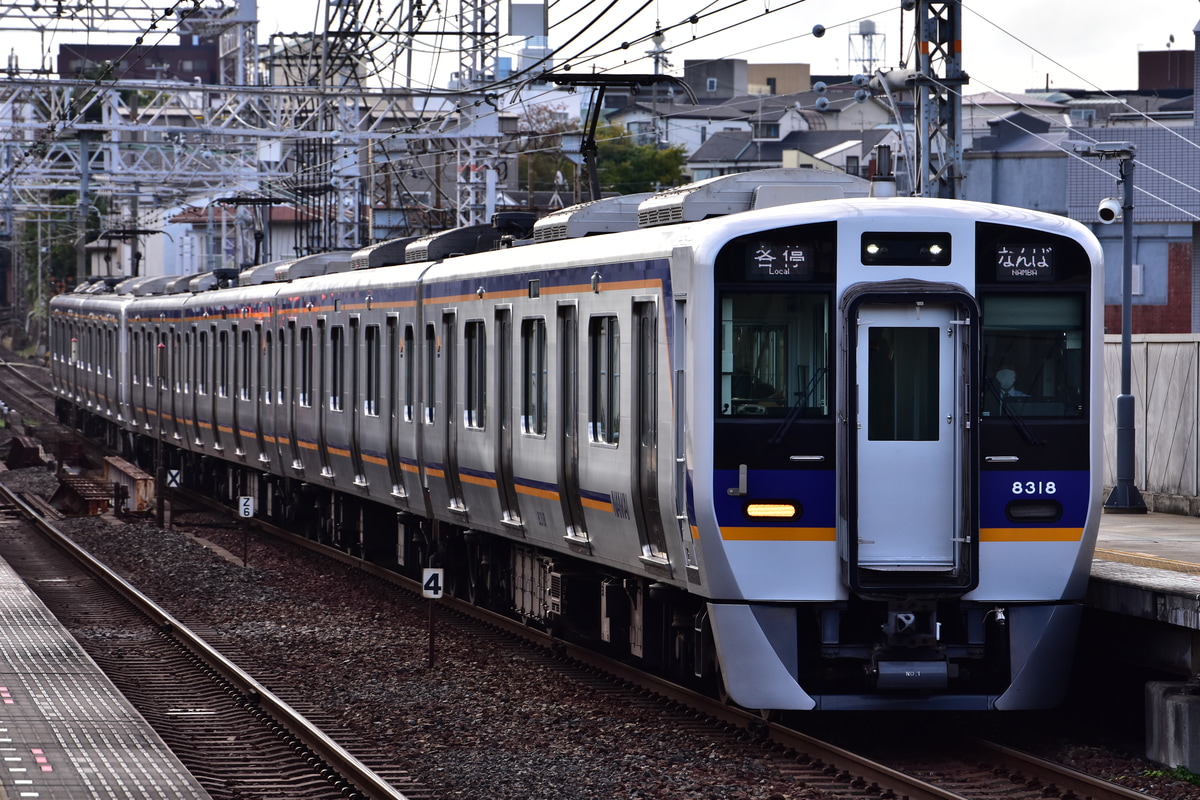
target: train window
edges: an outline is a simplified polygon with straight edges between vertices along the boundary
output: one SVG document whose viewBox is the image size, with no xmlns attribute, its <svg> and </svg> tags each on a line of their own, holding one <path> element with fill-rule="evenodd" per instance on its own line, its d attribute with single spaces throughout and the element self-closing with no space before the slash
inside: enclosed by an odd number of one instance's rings
<svg viewBox="0 0 1200 800">
<path fill-rule="evenodd" d="M 522 433 L 540 435 L 546 435 L 548 396 L 548 363 L 546 347 L 546 327 L 545 320 L 540 318 L 524 319 L 521 328 L 522 342 L 523 375 L 522 386 Z"/>
<path fill-rule="evenodd" d="M 464 417 L 466 426 L 474 428 L 485 428 L 486 392 L 486 334 L 483 321 L 470 321 L 465 326 L 466 374 Z"/>
<path fill-rule="evenodd" d="M 365 384 L 364 413 L 371 416 L 378 416 L 379 412 L 381 393 L 380 359 L 381 350 L 380 329 L 379 325 L 367 325 L 365 332 Z"/>
<path fill-rule="evenodd" d="M 259 366 L 259 380 L 263 391 L 262 396 L 266 405 L 271 405 L 273 401 L 273 366 L 275 362 L 274 358 L 273 337 L 271 330 L 263 332 L 260 328 L 259 335 L 264 337 L 263 351 Z"/>
<path fill-rule="evenodd" d="M 218 397 L 229 397 L 229 342 L 228 331 L 222 329 L 218 334 L 216 351 L 217 363 L 216 373 L 217 393 Z"/>
<path fill-rule="evenodd" d="M 111 379 L 114 375 L 113 368 L 113 364 L 115 360 L 114 331 L 110 329 L 106 331 L 106 377 Z"/>
<path fill-rule="evenodd" d="M 1022 417 L 1079 417 L 1083 415 L 1085 344 L 1085 296 L 1081 293 L 1061 294 L 989 293 L 982 296 L 983 373 L 981 407 L 984 416 L 1015 414 Z"/>
<path fill-rule="evenodd" d="M 873 441 L 936 441 L 939 437 L 939 346 L 941 327 L 898 327 L 870 326 L 868 336 L 868 395 L 866 399 L 868 422 L 868 438 Z"/>
<path fill-rule="evenodd" d="M 300 362 L 300 387 L 299 404 L 303 407 L 311 407 L 313 380 L 313 348 L 312 327 L 306 326 L 301 329 L 299 358 Z"/>
<path fill-rule="evenodd" d="M 197 357 L 196 362 L 197 374 L 196 379 L 197 393 L 205 396 L 208 392 L 209 346 L 209 340 L 208 331 L 200 331 L 197 338 Z"/>
<path fill-rule="evenodd" d="M 619 432 L 620 396 L 620 341 L 618 320 L 616 316 L 591 317 L 589 324 L 590 376 L 589 389 L 589 435 L 592 442 L 617 444 Z"/>
<path fill-rule="evenodd" d="M 289 371 L 291 350 L 289 346 L 294 347 L 294 341 L 295 333 L 294 324 L 290 324 L 288 329 L 280 328 L 278 338 L 278 366 L 279 364 L 277 391 L 277 401 L 279 405 L 284 405 L 289 402 L 286 392 L 290 388 L 294 388 L 293 383 L 289 383 Z M 294 373 L 290 377 L 294 382 Z"/>
<path fill-rule="evenodd" d="M 415 333 L 412 325 L 406 325 L 404 333 L 404 341 L 401 355 L 405 362 L 404 367 L 404 419 L 408 422 L 414 421 L 415 415 L 415 376 L 414 371 L 415 349 Z"/>
<path fill-rule="evenodd" d="M 156 360 L 156 370 L 158 378 L 157 385 L 160 390 L 170 390 L 170 380 L 168 358 L 168 347 L 169 335 L 167 331 L 160 331 L 155 362 Z"/>
<path fill-rule="evenodd" d="M 154 387 L 158 369 L 158 357 L 156 344 L 157 339 L 153 331 L 147 329 L 144 339 L 145 348 L 144 361 L 144 385 L 148 388 Z"/>
<path fill-rule="evenodd" d="M 721 316 L 717 375 L 718 415 L 745 417 L 827 417 L 830 413 L 829 390 L 830 298 L 825 292 L 761 292 L 725 291 L 718 302 Z"/>
<path fill-rule="evenodd" d="M 344 400 L 344 361 L 345 353 L 344 330 L 343 326 L 333 326 L 330 332 L 330 346 L 329 350 L 331 367 L 329 407 L 332 411 L 342 411 Z"/>
<path fill-rule="evenodd" d="M 131 342 L 131 382 L 135 385 L 139 385 L 141 380 L 141 333 L 137 331 L 132 331 L 130 336 Z"/>
<path fill-rule="evenodd" d="M 173 366 L 174 384 L 174 391 L 180 394 L 183 390 L 183 380 L 180 362 L 182 351 L 182 334 L 178 331 L 173 331 L 172 336 L 172 341 L 171 362 Z"/>
<path fill-rule="evenodd" d="M 252 396 L 252 360 L 253 354 L 251 330 L 242 330 L 239 356 L 240 364 L 240 385 L 238 389 L 238 397 L 244 401 L 249 401 Z"/>
<path fill-rule="evenodd" d="M 424 413 L 425 423 L 432 424 L 435 420 L 435 408 L 437 396 L 436 389 L 436 367 L 438 351 L 435 325 L 429 324 L 426 326 L 425 341 L 426 368 L 425 372 L 426 386 L 426 392 Z"/>
</svg>

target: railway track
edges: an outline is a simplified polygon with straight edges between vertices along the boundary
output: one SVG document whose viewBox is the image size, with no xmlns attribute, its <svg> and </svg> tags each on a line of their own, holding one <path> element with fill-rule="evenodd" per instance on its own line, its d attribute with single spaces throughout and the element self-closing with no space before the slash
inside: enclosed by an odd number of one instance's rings
<svg viewBox="0 0 1200 800">
<path fill-rule="evenodd" d="M 34 508 L 0 484 L 0 504 L 30 519 L 38 534 L 5 537 L 0 543 L 0 555 L 12 564 L 58 618 L 70 629 L 216 800 L 250 797 L 345 798 L 401 800 L 433 797 L 402 770 L 381 761 L 369 768 L 278 696 L 169 614 L 36 515 Z"/>
<path fill-rule="evenodd" d="M 465 601 L 447 597 L 439 610 L 439 617 L 450 614 L 477 627 L 477 636 L 518 636 L 537 645 L 570 678 L 612 695 L 619 701 L 653 705 L 655 714 L 672 715 L 672 723 L 682 729 L 723 727 L 730 733 L 727 747 L 749 758 L 765 759 L 794 785 L 819 789 L 833 796 L 901 798 L 1004 798 L 1008 800 L 1060 797 L 1069 800 L 1130 800 L 1147 796 L 1002 746 L 975 740 L 970 750 L 944 743 L 903 750 L 875 747 L 875 758 L 868 758 L 855 747 L 843 748 L 777 721 L 765 721 L 756 713 L 734 708 L 646 674 L 571 643 L 559 641 L 511 619 L 476 608 Z M 340 560 L 419 596 L 420 585 L 391 572 L 256 521 L 256 525 L 281 538 Z M 254 688 L 237 690 L 244 696 L 258 697 Z M 194 738 L 189 734 L 181 739 L 186 750 Z M 135 687 L 148 682 L 144 677 L 132 679 Z M 237 770 L 236 756 L 231 756 L 232 769 Z"/>
<path fill-rule="evenodd" d="M 766 758 L 796 783 L 840 796 L 898 798 L 913 800 L 956 800 L 960 798 L 1010 800 L 1146 800 L 1148 795 L 1071 769 L 1020 750 L 973 736 L 952 745 L 939 735 L 928 736 L 919 729 L 904 732 L 905 748 L 897 749 L 856 727 L 856 744 L 852 750 L 803 732 L 791 723 L 802 724 L 803 715 L 795 715 L 789 723 L 766 721 L 756 712 L 734 707 L 569 641 L 564 641 L 510 617 L 477 607 L 466 600 L 446 595 L 440 602 L 443 610 L 480 627 L 475 635 L 486 636 L 493 630 L 530 642 L 553 656 L 559 668 L 569 673 L 575 681 L 611 688 L 614 680 L 634 695 L 633 702 L 654 702 L 680 726 L 728 726 L 752 757 Z M 268 534 L 352 566 L 419 596 L 422 588 L 418 582 L 257 519 L 252 525 Z M 187 501 L 230 511 L 217 502 L 191 494 Z"/>
</svg>

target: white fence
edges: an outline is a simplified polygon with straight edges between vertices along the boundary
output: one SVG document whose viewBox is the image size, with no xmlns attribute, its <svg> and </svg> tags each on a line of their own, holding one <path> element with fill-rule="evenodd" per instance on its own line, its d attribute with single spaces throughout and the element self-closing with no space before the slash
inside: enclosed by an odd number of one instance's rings
<svg viewBox="0 0 1200 800">
<path fill-rule="evenodd" d="M 1134 482 L 1150 510 L 1200 516 L 1200 484 L 1198 480 L 1198 405 L 1200 362 L 1200 334 L 1143 334 L 1131 338 L 1131 391 L 1135 398 L 1136 457 Z M 1105 497 L 1116 481 L 1116 398 L 1120 391 L 1121 348 L 1119 335 L 1105 335 L 1105 366 L 1104 471 Z"/>
</svg>

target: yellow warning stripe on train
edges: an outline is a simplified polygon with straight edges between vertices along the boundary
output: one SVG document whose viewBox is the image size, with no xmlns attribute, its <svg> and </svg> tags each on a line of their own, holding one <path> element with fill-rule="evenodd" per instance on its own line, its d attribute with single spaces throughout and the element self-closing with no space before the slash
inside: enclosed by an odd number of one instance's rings
<svg viewBox="0 0 1200 800">
<path fill-rule="evenodd" d="M 984 543 L 993 542 L 1035 542 L 1068 541 L 1076 542 L 1082 540 L 1083 528 L 980 528 L 980 541 Z"/>
<path fill-rule="evenodd" d="M 737 541 L 814 541 L 831 542 L 836 541 L 836 529 L 832 527 L 825 528 L 813 527 L 721 527 L 721 535 L 724 540 Z"/>
</svg>

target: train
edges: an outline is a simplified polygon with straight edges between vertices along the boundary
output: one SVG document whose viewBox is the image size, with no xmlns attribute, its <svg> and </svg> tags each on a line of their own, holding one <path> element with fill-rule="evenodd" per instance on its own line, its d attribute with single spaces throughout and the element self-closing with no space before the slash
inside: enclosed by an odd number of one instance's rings
<svg viewBox="0 0 1200 800">
<path fill-rule="evenodd" d="M 1052 707 L 1066 693 L 1101 509 L 1103 262 L 1098 241 L 1084 225 L 1066 218 L 1009 206 L 898 196 L 885 183 L 807 169 L 775 169 L 718 177 L 657 193 L 606 198 L 547 214 L 500 213 L 486 224 L 254 266 L 182 276 L 95 279 L 50 301 L 50 360 L 58 417 L 146 468 L 229 502 L 252 497 L 255 514 L 297 525 L 305 536 L 415 577 L 440 568 L 449 593 L 576 638 L 755 710 L 1020 710 Z"/>
</svg>

